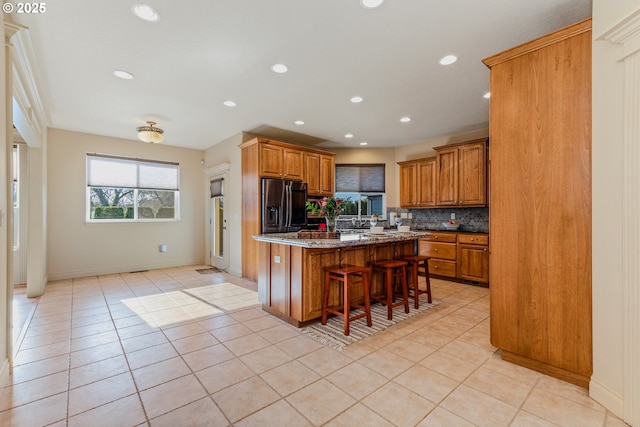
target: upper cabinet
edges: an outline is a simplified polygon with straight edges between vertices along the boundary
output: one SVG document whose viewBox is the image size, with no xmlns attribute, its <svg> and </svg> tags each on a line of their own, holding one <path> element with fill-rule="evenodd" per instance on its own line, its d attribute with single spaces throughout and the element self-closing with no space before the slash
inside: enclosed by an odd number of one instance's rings
<svg viewBox="0 0 640 427">
<path fill-rule="evenodd" d="M 486 177 L 487 139 L 480 139 L 459 144 L 455 144 L 433 148 L 436 152 L 437 184 L 437 198 L 436 205 L 441 206 L 485 206 L 487 199 L 487 181 Z"/>
<path fill-rule="evenodd" d="M 260 145 L 260 175 L 264 177 L 269 177 L 296 180 L 303 180 L 303 153 L 300 149 L 271 144 L 266 143 Z"/>
<path fill-rule="evenodd" d="M 406 208 L 414 208 L 435 206 L 436 202 L 436 157 L 427 158 L 409 161 L 399 163 L 400 169 L 400 206 Z"/>
<path fill-rule="evenodd" d="M 303 181 L 307 182 L 307 192 L 309 196 L 328 196 L 333 195 L 334 189 L 334 155 L 322 154 L 314 152 L 304 152 L 304 170 Z"/>
</svg>

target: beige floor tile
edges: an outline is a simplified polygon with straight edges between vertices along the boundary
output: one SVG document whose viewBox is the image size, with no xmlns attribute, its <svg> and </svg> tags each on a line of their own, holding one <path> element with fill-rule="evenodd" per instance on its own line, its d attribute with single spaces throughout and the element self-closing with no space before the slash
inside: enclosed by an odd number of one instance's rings
<svg viewBox="0 0 640 427">
<path fill-rule="evenodd" d="M 322 376 L 325 376 L 353 362 L 351 359 L 343 355 L 339 352 L 323 345 L 322 347 L 310 353 L 298 358 L 298 360 Z"/>
<path fill-rule="evenodd" d="M 10 384 L 16 384 L 27 381 L 68 370 L 69 366 L 69 355 L 67 354 L 58 356 L 27 364 L 25 364 L 14 367 L 12 376 L 9 378 Z"/>
<path fill-rule="evenodd" d="M 519 411 L 513 421 L 510 425 L 510 427 L 557 427 L 557 425 L 528 413 L 524 411 Z"/>
<path fill-rule="evenodd" d="M 511 421 L 517 412 L 517 408 L 511 406 L 486 394 L 461 384 L 457 389 L 452 392 L 441 404 L 443 408 L 479 426 L 494 427 L 508 426 Z"/>
<path fill-rule="evenodd" d="M 440 402 L 460 384 L 457 381 L 420 365 L 415 365 L 394 379 L 395 382 L 429 400 L 438 403 Z"/>
<path fill-rule="evenodd" d="M 198 380 L 194 375 L 188 375 L 140 392 L 140 397 L 143 403 L 147 416 L 151 419 L 155 418 L 181 407 L 199 400 L 206 396 L 206 392 Z"/>
<path fill-rule="evenodd" d="M 211 334 L 217 339 L 221 342 L 224 342 L 248 335 L 253 333 L 253 331 L 242 324 L 236 323 L 228 326 L 224 326 L 216 329 L 210 330 Z"/>
<path fill-rule="evenodd" d="M 249 328 L 253 331 L 256 332 L 275 327 L 283 325 L 283 322 L 277 318 L 272 316 L 266 317 L 263 316 L 252 319 L 243 322 L 244 325 Z"/>
<path fill-rule="evenodd" d="M 230 340 L 224 342 L 224 345 L 237 356 L 241 356 L 260 349 L 271 345 L 268 341 L 261 336 L 256 333 L 253 333 Z"/>
<path fill-rule="evenodd" d="M 251 369 L 258 374 L 259 374 L 273 368 L 281 365 L 292 360 L 292 357 L 277 347 L 272 345 L 241 356 L 240 359 Z"/>
<path fill-rule="evenodd" d="M 122 398 L 136 393 L 136 389 L 130 373 L 127 372 L 76 388 L 69 391 L 69 417 Z"/>
<path fill-rule="evenodd" d="M 135 352 L 127 353 L 126 356 L 127 360 L 131 369 L 137 369 L 142 367 L 178 356 L 177 352 L 171 344 L 167 343 L 147 348 Z"/>
<path fill-rule="evenodd" d="M 478 366 L 482 364 L 492 357 L 493 352 L 489 350 L 464 342 L 460 340 L 455 340 L 442 347 L 440 351 L 451 355 L 471 363 Z"/>
<path fill-rule="evenodd" d="M 0 412 L 0 425 L 5 426 L 40 426 L 49 425 L 58 421 L 63 420 L 66 426 L 67 408 L 67 393 L 66 392 L 38 400 L 13 409 L 9 411 Z"/>
<path fill-rule="evenodd" d="M 287 401 L 315 425 L 320 425 L 328 421 L 348 408 L 356 403 L 356 400 L 332 384 L 325 380 L 321 379 L 298 391 L 286 398 Z"/>
<path fill-rule="evenodd" d="M 68 423 L 68 427 L 82 427 L 86 426 L 97 427 L 108 427 L 117 425 L 121 426 L 130 425 L 138 425 L 146 422 L 146 417 L 139 398 L 137 394 L 133 394 L 82 413 L 69 418 Z"/>
<path fill-rule="evenodd" d="M 229 422 L 209 396 L 174 410 L 166 414 L 150 420 L 151 427 L 201 426 L 203 427 L 210 426 L 228 426 Z"/>
<path fill-rule="evenodd" d="M 440 407 L 437 407 L 426 416 L 421 422 L 417 424 L 417 427 L 472 427 L 476 425 Z"/>
<path fill-rule="evenodd" d="M 308 354 L 323 347 L 320 343 L 306 336 L 298 335 L 283 341 L 276 343 L 276 346 L 280 348 L 288 354 L 295 358 Z"/>
<path fill-rule="evenodd" d="M 383 418 L 369 408 L 362 404 L 358 403 L 337 416 L 325 425 L 327 427 L 343 427 L 364 426 L 387 427 L 393 427 L 393 424 Z"/>
<path fill-rule="evenodd" d="M 71 325 L 71 320 L 58 321 L 57 322 L 45 323 L 35 326 L 30 326 L 26 332 L 25 337 L 32 337 L 41 335 L 45 335 L 53 332 L 64 331 L 68 331 Z"/>
<path fill-rule="evenodd" d="M 218 391 L 254 376 L 254 372 L 238 359 L 234 358 L 202 370 L 195 373 L 196 376 L 201 382 L 210 395 Z"/>
<path fill-rule="evenodd" d="M 93 347 L 100 345 L 109 343 L 119 341 L 119 336 L 115 330 L 111 330 L 106 332 L 85 336 L 80 338 L 76 338 L 71 340 L 71 351 L 73 352 Z"/>
<path fill-rule="evenodd" d="M 111 332 L 115 330 L 115 326 L 111 320 L 107 321 L 83 326 L 75 327 L 71 330 L 71 338 L 73 339 L 87 336 L 107 332 Z"/>
<path fill-rule="evenodd" d="M 66 392 L 68 387 L 68 371 L 64 371 L 58 373 L 38 378 L 3 388 L 0 392 L 0 411 L 19 406 L 41 399 L 58 394 Z"/>
<path fill-rule="evenodd" d="M 132 371 L 133 376 L 138 389 L 139 390 L 144 390 L 174 379 L 191 374 L 191 371 L 186 363 L 180 357 L 176 357 L 146 366 Z"/>
<path fill-rule="evenodd" d="M 82 310 L 72 312 L 72 322 L 73 328 L 77 328 L 94 324 L 113 321 L 109 312 L 108 306 L 105 305 L 99 308 L 93 308 Z"/>
<path fill-rule="evenodd" d="M 193 321 L 185 325 L 164 329 L 163 331 L 167 338 L 172 341 L 201 334 L 202 333 L 207 332 L 205 328 L 197 322 Z"/>
<path fill-rule="evenodd" d="M 122 348 L 120 342 L 109 343 L 100 345 L 71 353 L 70 358 L 70 367 L 73 368 L 118 356 L 123 354 Z"/>
<path fill-rule="evenodd" d="M 418 363 L 423 366 L 440 373 L 460 382 L 469 376 L 478 366 L 441 351 L 437 351 Z"/>
<path fill-rule="evenodd" d="M 412 333 L 407 335 L 406 339 L 413 341 L 436 348 L 440 348 L 445 345 L 452 341 L 454 338 L 450 336 L 441 334 L 430 329 L 430 325 L 419 329 Z"/>
<path fill-rule="evenodd" d="M 546 376 L 542 376 L 535 387 L 537 390 L 541 390 L 549 392 L 570 400 L 574 402 L 602 412 L 607 411 L 604 407 L 589 397 L 588 390 L 584 388 L 562 381 L 558 379 Z"/>
<path fill-rule="evenodd" d="M 219 344 L 219 341 L 215 338 L 208 332 L 202 332 L 204 333 L 170 341 L 173 345 L 180 354 L 185 354 L 208 347 Z"/>
<path fill-rule="evenodd" d="M 598 426 L 602 426 L 605 418 L 605 413 L 587 406 L 581 405 L 559 395 L 535 388 L 526 400 L 522 408 L 526 411 L 543 419 L 564 426 L 579 426 L 583 427 Z"/>
<path fill-rule="evenodd" d="M 182 356 L 185 361 L 194 372 L 196 372 L 214 365 L 218 364 L 236 357 L 233 353 L 228 350 L 223 344 L 218 344 L 212 346 L 191 352 Z"/>
<path fill-rule="evenodd" d="M 460 336 L 458 339 L 460 341 L 480 347 L 490 351 L 494 352 L 498 349 L 492 346 L 490 342 L 490 335 L 483 332 L 483 330 L 474 327 Z"/>
<path fill-rule="evenodd" d="M 483 364 L 483 368 L 486 368 L 517 380 L 533 387 L 543 375 L 537 372 L 521 366 L 502 360 L 499 352 L 495 354 Z"/>
<path fill-rule="evenodd" d="M 410 368 L 414 364 L 410 361 L 384 349 L 380 349 L 360 359 L 359 358 L 359 363 L 390 379 L 396 377 L 404 371 Z"/>
<path fill-rule="evenodd" d="M 58 344 L 62 343 L 67 345 L 67 350 L 71 340 L 70 335 L 70 331 L 68 330 L 66 331 L 61 331 L 49 334 L 42 336 L 37 336 L 30 338 L 24 338 L 18 348 L 16 349 L 21 351 L 40 347 L 54 344 Z"/>
<path fill-rule="evenodd" d="M 403 338 L 393 342 L 387 346 L 383 347 L 384 349 L 400 356 L 413 362 L 418 362 L 437 350 L 437 348 L 416 342 L 407 338 Z"/>
<path fill-rule="evenodd" d="M 627 424 L 619 418 L 612 414 L 611 412 L 607 411 L 607 416 L 605 422 L 605 427 L 629 427 L 629 425 Z"/>
<path fill-rule="evenodd" d="M 354 362 L 334 372 L 326 377 L 326 379 L 356 399 L 360 400 L 373 392 L 388 382 L 387 378 L 357 362 Z"/>
<path fill-rule="evenodd" d="M 121 342 L 123 348 L 126 353 L 131 353 L 142 349 L 167 343 L 168 341 L 164 334 L 160 331 L 156 331 L 148 334 L 142 335 L 132 338 L 122 339 Z"/>
<path fill-rule="evenodd" d="M 198 323 L 203 326 L 206 330 L 210 331 L 224 327 L 230 326 L 234 324 L 239 324 L 239 322 L 231 317 L 225 314 L 221 315 L 218 315 L 211 317 L 199 320 Z"/>
<path fill-rule="evenodd" d="M 484 368 L 479 368 L 470 375 L 464 382 L 464 384 L 475 389 L 494 397 L 514 407 L 520 407 L 532 389 L 532 387 L 526 383 L 521 382 L 492 370 Z"/>
<path fill-rule="evenodd" d="M 370 337 L 358 341 L 343 348 L 342 354 L 354 360 L 358 360 L 365 356 L 378 350 L 380 348 L 373 344 L 375 338 Z"/>
<path fill-rule="evenodd" d="M 279 400 L 280 396 L 259 377 L 252 377 L 248 379 L 218 392 L 212 395 L 213 399 L 228 419 L 233 423 Z"/>
<path fill-rule="evenodd" d="M 70 340 L 66 341 L 63 341 L 18 351 L 17 355 L 14 359 L 14 366 L 31 363 L 50 358 L 70 353 Z"/>
<path fill-rule="evenodd" d="M 125 358 L 122 354 L 111 358 L 74 368 L 70 370 L 69 381 L 69 388 L 73 389 L 90 383 L 98 381 L 117 375 L 130 371 Z"/>
<path fill-rule="evenodd" d="M 294 360 L 260 374 L 261 378 L 283 397 L 285 397 L 322 378 L 316 373 L 298 361 Z"/>
<path fill-rule="evenodd" d="M 266 329 L 261 330 L 257 333 L 272 343 L 278 343 L 297 336 L 301 333 L 299 329 L 287 324 L 282 324 Z"/>
<path fill-rule="evenodd" d="M 245 418 L 235 423 L 234 426 L 239 427 L 269 426 L 273 425 L 282 426 L 292 426 L 301 427 L 312 426 L 312 424 L 307 420 L 285 400 L 280 400 L 272 404 Z"/>
<path fill-rule="evenodd" d="M 394 382 L 390 382 L 362 400 L 363 404 L 394 424 L 400 426 L 411 426 L 415 425 L 420 421 L 435 407 L 434 403 L 426 399 Z"/>
<path fill-rule="evenodd" d="M 461 325 L 457 323 L 448 321 L 445 317 L 434 322 L 430 326 L 430 330 L 438 333 L 452 338 L 456 338 L 468 331 L 472 327 L 469 325 Z"/>
</svg>

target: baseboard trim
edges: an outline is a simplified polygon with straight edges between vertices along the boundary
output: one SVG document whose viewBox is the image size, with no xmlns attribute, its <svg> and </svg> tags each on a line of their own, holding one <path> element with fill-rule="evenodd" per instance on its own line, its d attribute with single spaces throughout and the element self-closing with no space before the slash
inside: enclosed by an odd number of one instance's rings
<svg viewBox="0 0 640 427">
<path fill-rule="evenodd" d="M 623 419 L 624 413 L 624 401 L 623 397 L 598 381 L 596 379 L 592 378 L 589 384 L 589 396 L 596 401 L 601 404 L 618 417 Z"/>
<path fill-rule="evenodd" d="M 103 268 L 62 272 L 49 273 L 48 276 L 49 281 L 53 281 L 71 279 L 85 277 L 124 273 L 165 268 L 179 267 L 193 265 L 204 265 L 201 259 L 175 259 L 168 262 L 144 264 L 121 266 L 116 266 Z"/>
<path fill-rule="evenodd" d="M 583 375 L 560 368 L 510 352 L 502 350 L 502 359 L 506 361 L 522 366 L 553 377 L 579 386 L 588 389 L 590 378 L 587 376 Z"/>
</svg>

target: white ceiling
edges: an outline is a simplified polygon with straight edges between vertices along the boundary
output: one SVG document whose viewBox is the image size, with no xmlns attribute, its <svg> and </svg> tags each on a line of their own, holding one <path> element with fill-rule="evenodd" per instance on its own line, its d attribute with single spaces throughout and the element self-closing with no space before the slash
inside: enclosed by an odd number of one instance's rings
<svg viewBox="0 0 640 427">
<path fill-rule="evenodd" d="M 321 146 L 355 146 L 366 140 L 370 147 L 392 147 L 420 142 L 439 136 L 455 134 L 488 126 L 488 102 L 482 95 L 489 90 L 489 72 L 480 60 L 562 27 L 591 16 L 591 0 L 386 0 L 378 9 L 364 10 L 357 0 L 148 0 L 161 16 L 159 23 L 147 23 L 132 15 L 131 6 L 136 0 L 67 0 L 47 3 L 47 11 L 42 15 L 13 14 L 15 22 L 28 26 L 35 51 L 42 93 L 50 127 L 135 140 L 135 128 L 152 119 L 165 131 L 165 144 L 203 150 L 241 131 L 257 132 L 269 137 L 282 130 L 309 135 Z M 448 67 L 438 65 L 438 59 L 449 52 L 458 55 L 458 62 Z M 135 80 L 121 80 L 111 74 L 117 68 L 134 73 Z M 274 74 L 269 66 L 280 61 L 290 67 L 287 74 Z M 353 104 L 348 100 L 355 94 L 366 98 L 361 104 Z M 238 104 L 231 109 L 222 104 L 228 98 Z M 405 115 L 414 119 L 409 123 L 398 122 Z M 348 131 L 356 136 L 351 140 L 343 138 Z M 302 126 L 294 125 L 294 120 L 305 120 Z"/>
</svg>

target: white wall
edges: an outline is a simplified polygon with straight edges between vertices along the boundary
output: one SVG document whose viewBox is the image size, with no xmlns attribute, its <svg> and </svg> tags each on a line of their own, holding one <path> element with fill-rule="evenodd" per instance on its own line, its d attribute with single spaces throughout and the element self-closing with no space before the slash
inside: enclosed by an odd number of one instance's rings
<svg viewBox="0 0 640 427">
<path fill-rule="evenodd" d="M 636 215 L 637 211 L 624 212 L 625 204 L 623 199 L 624 179 L 624 145 L 625 79 L 632 77 L 625 74 L 625 67 L 622 61 L 623 45 L 602 40 L 603 34 L 622 20 L 640 9 L 640 3 L 636 0 L 593 0 L 593 7 L 593 108 L 593 158 L 592 162 L 593 180 L 593 279 L 592 284 L 593 306 L 593 373 L 590 385 L 590 395 L 628 423 L 640 426 L 640 403 L 631 401 L 635 398 L 627 393 L 632 389 L 640 390 L 637 360 L 633 363 L 636 368 L 625 372 L 624 357 L 633 345 L 630 335 L 624 336 L 625 327 L 637 334 L 639 325 L 630 325 L 629 313 L 625 314 L 624 281 L 623 259 L 629 255 L 624 253 L 624 233 L 632 232 L 623 228 L 623 215 Z M 634 82 L 639 78 L 633 75 Z M 640 285 L 636 282 L 632 287 Z"/>
<path fill-rule="evenodd" d="M 8 382 L 9 368 L 9 342 L 11 338 L 10 321 L 10 313 L 8 309 L 10 290 L 10 281 L 8 269 L 8 243 L 6 217 L 8 210 L 8 165 L 7 153 L 12 141 L 7 132 L 7 124 L 8 102 L 6 88 L 6 64 L 5 49 L 3 49 L 0 59 L 0 164 L 0 214 L 4 216 L 0 228 L 0 388 Z M 0 39 L 5 41 L 5 30 L 3 24 L 0 29 Z"/>
<path fill-rule="evenodd" d="M 204 240 L 203 226 L 205 209 L 202 194 L 202 151 L 161 145 L 152 145 L 137 141 L 112 138 L 69 131 L 50 129 L 48 133 L 47 170 L 48 192 L 47 196 L 48 216 L 48 254 L 47 271 L 51 280 L 183 265 L 203 264 Z M 86 155 L 93 152 L 154 160 L 180 162 L 180 221 L 170 222 L 86 223 Z M 161 244 L 167 244 L 167 254 L 161 254 L 157 248 Z"/>
</svg>

